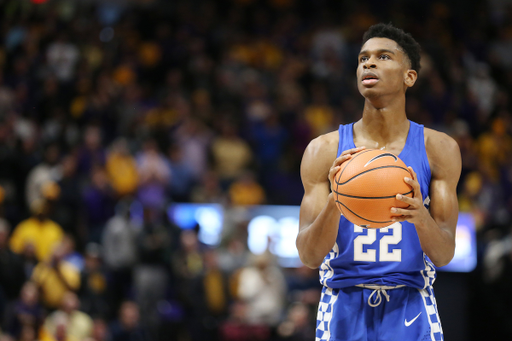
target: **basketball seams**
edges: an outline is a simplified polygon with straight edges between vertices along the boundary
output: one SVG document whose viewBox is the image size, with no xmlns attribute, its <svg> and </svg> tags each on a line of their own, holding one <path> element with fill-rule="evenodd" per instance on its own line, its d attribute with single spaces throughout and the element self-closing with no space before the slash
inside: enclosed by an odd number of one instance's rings
<svg viewBox="0 0 512 341">
<path fill-rule="evenodd" d="M 371 149 L 369 150 L 367 150 L 356 153 L 356 155 L 347 162 L 341 171 L 338 175 L 338 178 L 342 178 L 341 177 L 343 173 L 350 163 L 358 157 L 368 152 L 374 151 Z M 338 180 L 335 179 L 335 180 L 338 184 Z"/>
<path fill-rule="evenodd" d="M 408 169 L 401 166 L 389 165 L 384 165 L 386 166 L 381 166 L 367 170 L 366 170 L 355 175 L 344 182 L 337 182 L 339 181 L 335 179 L 336 182 L 338 186 L 340 185 L 344 185 L 346 184 L 355 178 L 359 176 L 370 172 L 376 170 L 378 170 L 386 168 L 399 168 L 403 170 L 404 170 L 410 174 L 409 170 Z M 342 175 L 338 176 L 341 177 L 341 176 Z"/>
<path fill-rule="evenodd" d="M 346 205 L 341 202 L 337 200 L 336 199 L 336 203 L 341 205 L 345 208 L 351 213 L 361 219 L 372 223 L 382 224 L 383 223 L 390 223 L 394 222 L 392 220 L 386 221 L 376 221 L 370 220 L 366 218 L 362 217 L 351 210 Z"/>
<path fill-rule="evenodd" d="M 374 149 L 369 149 L 358 153 L 352 158 L 346 162 L 345 166 L 341 169 L 341 172 L 338 172 L 334 178 L 334 182 L 336 183 L 336 190 L 334 191 L 337 195 L 339 193 L 339 189 L 340 184 L 339 180 L 343 174 L 343 173 L 350 163 L 359 156 L 372 151 Z M 342 214 L 344 214 L 343 209 L 341 206 L 337 205 L 339 209 L 340 209 Z M 337 203 L 340 201 L 336 200 Z"/>
<path fill-rule="evenodd" d="M 366 150 L 358 153 L 352 158 L 347 162 L 341 170 L 335 177 L 334 179 L 336 184 L 336 188 L 335 193 L 339 193 L 339 187 L 340 185 L 339 180 L 341 177 L 343 173 L 350 163 L 359 156 L 371 151 L 373 150 Z M 337 207 L 340 208 L 343 215 L 343 210 L 340 205 Z M 336 202 L 338 202 L 337 199 Z"/>
<path fill-rule="evenodd" d="M 385 196 L 375 197 L 357 196 L 346 194 L 340 193 L 342 192 L 335 191 L 336 194 L 341 196 L 358 199 L 388 199 L 396 197 L 396 195 Z M 413 193 L 413 190 L 410 191 L 406 193 L 399 193 L 402 195 L 406 196 L 409 194 Z"/>
</svg>

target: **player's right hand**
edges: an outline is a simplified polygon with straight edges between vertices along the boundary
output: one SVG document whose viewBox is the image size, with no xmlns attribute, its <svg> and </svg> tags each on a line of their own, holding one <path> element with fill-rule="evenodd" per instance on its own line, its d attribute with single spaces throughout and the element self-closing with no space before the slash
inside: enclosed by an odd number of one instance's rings
<svg viewBox="0 0 512 341">
<path fill-rule="evenodd" d="M 365 149 L 364 145 L 363 147 L 358 147 L 346 150 L 342 152 L 340 156 L 335 159 L 329 171 L 328 177 L 330 182 L 331 189 L 331 193 L 333 190 L 334 178 L 344 162 L 351 159 L 353 155 Z"/>
</svg>

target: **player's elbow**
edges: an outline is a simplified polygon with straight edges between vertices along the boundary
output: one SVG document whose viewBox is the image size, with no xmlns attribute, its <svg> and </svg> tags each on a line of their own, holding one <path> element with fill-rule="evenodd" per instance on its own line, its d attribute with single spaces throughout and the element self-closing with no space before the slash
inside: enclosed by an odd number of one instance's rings
<svg viewBox="0 0 512 341">
<path fill-rule="evenodd" d="M 455 249 L 455 245 L 453 245 L 453 248 L 451 248 L 442 254 L 441 254 L 436 257 L 432 257 L 431 260 L 436 267 L 441 267 L 449 264 L 453 258 L 454 257 Z"/>
<path fill-rule="evenodd" d="M 319 268 L 322 263 L 323 259 L 319 259 L 318 257 L 315 257 L 314 253 L 311 251 L 306 250 L 306 249 L 301 241 L 300 235 L 299 235 L 296 241 L 296 245 L 299 255 L 299 257 L 302 263 L 306 266 L 311 269 L 315 269 Z"/>
<path fill-rule="evenodd" d="M 322 261 L 312 260 L 314 259 L 308 259 L 308 257 L 305 257 L 299 253 L 300 258 L 302 263 L 307 267 L 311 269 L 318 269 L 322 263 Z"/>
<path fill-rule="evenodd" d="M 442 267 L 448 264 L 451 260 L 451 257 L 450 259 L 441 261 L 441 260 L 432 261 L 435 266 L 438 267 Z"/>
</svg>

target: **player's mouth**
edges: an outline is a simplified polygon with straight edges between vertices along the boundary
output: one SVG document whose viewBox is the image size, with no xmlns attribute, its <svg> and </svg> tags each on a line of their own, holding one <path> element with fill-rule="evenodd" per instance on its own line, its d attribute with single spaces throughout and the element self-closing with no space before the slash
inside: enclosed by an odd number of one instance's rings
<svg viewBox="0 0 512 341">
<path fill-rule="evenodd" d="M 379 80 L 379 79 L 376 74 L 375 74 L 371 72 L 367 72 L 363 75 L 362 80 L 362 84 L 365 85 L 372 85 L 376 84 Z"/>
</svg>

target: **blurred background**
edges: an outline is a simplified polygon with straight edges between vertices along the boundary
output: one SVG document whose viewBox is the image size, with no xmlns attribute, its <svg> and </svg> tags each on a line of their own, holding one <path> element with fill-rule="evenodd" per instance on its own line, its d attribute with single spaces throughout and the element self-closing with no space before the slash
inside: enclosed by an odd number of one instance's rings
<svg viewBox="0 0 512 341">
<path fill-rule="evenodd" d="M 296 256 L 297 211 L 303 194 L 299 171 L 302 154 L 310 139 L 360 118 L 363 103 L 354 79 L 362 35 L 373 23 L 389 22 L 411 33 L 423 47 L 421 72 L 417 84 L 407 92 L 407 113 L 410 119 L 453 136 L 461 146 L 463 170 L 459 186 L 461 258 L 471 262 L 440 273 L 435 286 L 446 340 L 512 340 L 512 101 L 512 0 L 465 1 L 217 0 L 1 0 L 0 7 L 0 317 L 1 341 L 104 341 L 225 340 L 230 341 L 313 340 L 320 288 L 317 271 L 300 266 Z"/>
</svg>

